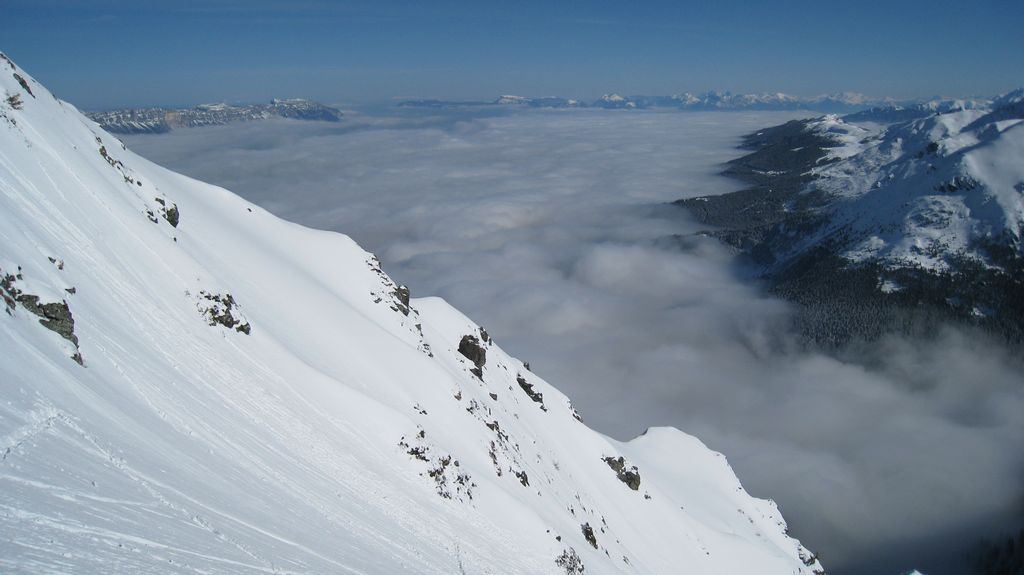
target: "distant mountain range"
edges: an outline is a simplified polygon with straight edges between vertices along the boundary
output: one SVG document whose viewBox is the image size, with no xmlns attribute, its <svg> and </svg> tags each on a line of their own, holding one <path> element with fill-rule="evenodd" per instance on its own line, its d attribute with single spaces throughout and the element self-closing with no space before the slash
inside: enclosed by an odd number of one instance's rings
<svg viewBox="0 0 1024 575">
<path fill-rule="evenodd" d="M 163 133 L 177 128 L 221 125 L 236 122 L 262 120 L 275 117 L 308 120 L 337 122 L 343 117 L 342 111 L 316 102 L 300 99 L 274 99 L 268 104 L 239 105 L 219 104 L 206 104 L 188 108 L 164 108 L 160 107 L 119 109 L 99 112 L 89 112 L 85 115 L 96 122 L 105 130 L 112 133 L 130 134 L 149 133 Z"/>
<path fill-rule="evenodd" d="M 688 110 L 808 110 L 824 112 L 851 112 L 868 108 L 896 105 L 891 99 L 873 99 L 857 93 L 843 93 L 805 98 L 782 93 L 736 94 L 729 92 L 710 91 L 699 94 L 684 93 L 666 96 L 625 96 L 615 93 L 606 94 L 596 100 L 588 102 L 580 100 L 557 97 L 534 98 L 514 95 L 503 95 L 491 101 L 423 100 L 409 100 L 398 103 L 400 107 L 445 108 L 499 106 L 518 106 L 540 108 L 577 108 L 634 109 L 665 108 Z"/>
<path fill-rule="evenodd" d="M 917 333 L 951 320 L 981 326 L 1019 343 L 1024 337 L 1024 90 L 1018 90 L 991 100 L 939 100 L 908 106 L 877 107 L 842 117 L 835 115 L 795 121 L 748 135 L 744 144 L 752 153 L 729 163 L 725 172 L 751 185 L 748 189 L 725 195 L 686 199 L 679 202 L 712 227 L 707 232 L 744 252 L 778 294 L 804 304 L 803 330 L 814 341 L 837 345 L 855 338 L 871 338 L 894 330 Z"/>
</svg>

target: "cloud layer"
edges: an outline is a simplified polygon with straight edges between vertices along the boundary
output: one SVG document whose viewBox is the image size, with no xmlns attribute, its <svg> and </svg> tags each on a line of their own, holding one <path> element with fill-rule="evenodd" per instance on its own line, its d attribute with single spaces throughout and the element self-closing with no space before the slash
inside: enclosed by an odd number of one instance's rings
<svg viewBox="0 0 1024 575">
<path fill-rule="evenodd" d="M 685 213 L 664 203 L 675 199 L 734 190 L 738 184 L 716 175 L 720 163 L 735 156 L 739 135 L 794 117 L 783 113 L 628 113 L 587 110 L 481 115 L 350 116 L 342 126 L 284 121 L 191 130 L 127 139 L 128 146 L 162 164 L 230 189 L 288 219 L 348 234 L 381 258 L 387 271 L 416 295 L 441 295 L 485 326 L 501 344 L 570 396 L 591 426 L 624 440 L 653 425 L 672 425 L 697 436 L 726 455 L 751 493 L 778 500 L 794 534 L 819 553 L 831 573 L 890 572 L 916 567 L 941 575 L 977 537 L 1023 517 L 1024 368 L 1011 354 L 979 338 L 950 331 L 928 345 L 893 338 L 842 359 L 800 351 L 788 331 L 790 308 L 743 281 L 730 254 L 712 240 L 665 241 L 666 237 L 698 230 Z"/>
</svg>

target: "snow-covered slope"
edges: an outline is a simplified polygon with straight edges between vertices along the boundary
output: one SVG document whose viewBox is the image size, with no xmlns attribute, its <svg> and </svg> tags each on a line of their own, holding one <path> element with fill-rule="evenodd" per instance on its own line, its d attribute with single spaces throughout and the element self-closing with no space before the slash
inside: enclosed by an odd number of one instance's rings
<svg viewBox="0 0 1024 575">
<path fill-rule="evenodd" d="M 718 196 L 677 201 L 716 229 L 707 232 L 742 250 L 765 278 L 774 293 L 802 304 L 799 325 L 805 338 L 832 346 L 860 338 L 874 339 L 892 331 L 924 336 L 948 321 L 977 326 L 1019 343 L 1024 337 L 1024 92 L 1019 90 L 989 101 L 937 101 L 910 109 L 876 110 L 843 118 L 833 115 L 768 128 L 747 136 L 744 145 L 753 152 L 730 162 L 725 173 L 747 182 L 752 188 Z"/>
<path fill-rule="evenodd" d="M 861 122 L 894 123 L 913 120 L 935 115 L 989 107 L 993 104 L 991 100 L 960 99 L 934 99 L 929 101 L 903 104 L 893 104 L 872 107 L 861 111 L 846 115 L 843 119 L 848 122 Z"/>
<path fill-rule="evenodd" d="M 988 105 L 957 105 L 928 116 L 881 129 L 827 117 L 810 124 L 810 129 L 831 136 L 837 144 L 828 155 L 841 161 L 814 170 L 816 177 L 813 186 L 833 199 L 830 225 L 822 229 L 822 234 L 843 234 L 843 257 L 853 262 L 874 261 L 945 271 L 958 259 L 966 257 L 991 264 L 988 251 L 993 243 L 1008 249 L 1018 257 L 1022 256 L 1021 232 L 1024 225 L 1024 114 L 1021 91 L 1007 94 Z M 809 242 L 820 242 L 820 238 L 810 237 Z"/>
<path fill-rule="evenodd" d="M 501 350 L 480 327 L 438 298 L 412 299 L 381 270 L 376 260 L 347 237 L 290 224 L 220 188 L 167 171 L 135 155 L 4 57 L 0 62 L 0 289 L 5 311 L 0 318 L 0 573 L 583 573 L 813 573 L 821 566 L 787 531 L 775 504 L 747 496 L 723 457 L 675 429 L 654 429 L 629 443 L 616 442 L 581 424 L 566 397 Z"/>
</svg>

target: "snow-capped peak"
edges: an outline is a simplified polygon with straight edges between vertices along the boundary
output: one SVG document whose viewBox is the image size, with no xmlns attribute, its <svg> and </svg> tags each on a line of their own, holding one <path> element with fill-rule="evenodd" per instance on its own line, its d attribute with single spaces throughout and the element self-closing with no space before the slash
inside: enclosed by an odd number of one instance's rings
<svg viewBox="0 0 1024 575">
<path fill-rule="evenodd" d="M 500 95 L 494 102 L 498 104 L 513 105 L 519 105 L 529 103 L 530 99 L 526 97 L 513 95 Z"/>
<path fill-rule="evenodd" d="M 1019 104 L 1024 101 L 1024 88 L 1018 88 L 1002 95 L 996 98 L 992 101 L 992 107 L 997 108 Z"/>
</svg>

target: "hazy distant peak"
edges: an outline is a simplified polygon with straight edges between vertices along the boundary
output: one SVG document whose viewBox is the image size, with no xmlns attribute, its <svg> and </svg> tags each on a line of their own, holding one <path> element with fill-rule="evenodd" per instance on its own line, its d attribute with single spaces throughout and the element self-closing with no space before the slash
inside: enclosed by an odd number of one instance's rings
<svg viewBox="0 0 1024 575">
<path fill-rule="evenodd" d="M 272 99 L 269 104 L 235 105 L 224 103 L 209 103 L 181 109 L 167 108 L 152 108 L 122 109 L 87 113 L 87 116 L 106 130 L 115 133 L 160 133 L 179 128 L 220 125 L 236 122 L 263 120 L 276 117 L 303 120 L 337 122 L 344 116 L 340 110 L 309 100 L 294 98 L 290 99 Z"/>
<path fill-rule="evenodd" d="M 1018 88 L 997 97 L 991 102 L 994 107 L 1000 107 L 1018 104 L 1024 101 L 1024 88 Z"/>
<path fill-rule="evenodd" d="M 515 105 L 520 104 L 524 104 L 528 103 L 530 99 L 526 97 L 513 95 L 500 95 L 495 101 L 496 104 Z"/>
</svg>

